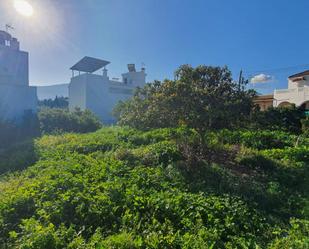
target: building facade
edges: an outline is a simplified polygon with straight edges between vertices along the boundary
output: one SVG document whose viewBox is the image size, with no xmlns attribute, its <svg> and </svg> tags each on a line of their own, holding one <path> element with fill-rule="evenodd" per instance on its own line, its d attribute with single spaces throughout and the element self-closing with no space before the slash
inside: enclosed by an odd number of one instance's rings
<svg viewBox="0 0 309 249">
<path fill-rule="evenodd" d="M 309 110 L 309 70 L 303 72 L 295 74 L 289 77 L 288 78 L 288 89 L 276 89 L 273 94 L 257 96 L 253 102 L 258 105 L 262 111 L 266 110 L 270 107 L 287 107 L 293 105 L 303 108 L 305 110 Z"/>
<path fill-rule="evenodd" d="M 28 53 L 20 50 L 20 45 L 18 40 L 10 35 L 8 32 L 0 31 L 0 119 L 9 120 L 17 120 L 21 118 L 26 111 L 36 112 L 37 106 L 37 100 L 36 87 L 29 87 L 29 70 Z"/>
<path fill-rule="evenodd" d="M 262 95 L 258 96 L 254 99 L 254 103 L 259 106 L 261 111 L 264 111 L 270 108 L 271 107 L 273 107 L 274 98 L 273 94 L 269 94 L 267 95 Z"/>
<path fill-rule="evenodd" d="M 274 107 L 278 107 L 287 106 L 294 104 L 298 106 L 304 107 L 305 109 L 309 109 L 309 70 L 293 75 L 288 78 L 288 89 L 284 89 L 276 90 L 274 92 Z"/>
<path fill-rule="evenodd" d="M 85 57 L 80 61 L 71 68 L 73 73 L 69 87 L 69 108 L 72 112 L 75 108 L 79 108 L 82 110 L 90 110 L 100 118 L 103 123 L 107 124 L 111 124 L 116 121 L 112 114 L 113 109 L 118 102 L 126 100 L 132 96 L 136 87 L 143 87 L 146 82 L 146 75 L 144 67 L 140 71 L 136 71 L 134 64 L 128 64 L 128 72 L 122 74 L 122 79 L 109 79 L 106 67 L 110 62 L 90 57 Z M 102 68 L 104 68 L 101 75 L 93 73 Z M 78 75 L 74 75 L 74 72 L 78 72 Z"/>
</svg>

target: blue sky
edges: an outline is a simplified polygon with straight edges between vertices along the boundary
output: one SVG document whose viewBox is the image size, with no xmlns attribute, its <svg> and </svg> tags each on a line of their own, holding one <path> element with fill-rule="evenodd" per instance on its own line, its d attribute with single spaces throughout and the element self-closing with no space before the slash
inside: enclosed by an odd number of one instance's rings
<svg viewBox="0 0 309 249">
<path fill-rule="evenodd" d="M 126 70 L 126 63 L 136 63 L 138 68 L 143 61 L 146 65 L 149 81 L 156 79 L 172 78 L 175 70 L 180 64 L 190 64 L 194 66 L 201 64 L 227 66 L 231 69 L 236 79 L 241 68 L 244 70 L 244 75 L 248 77 L 258 74 L 265 74 L 271 82 L 254 84 L 260 92 L 269 92 L 274 88 L 284 88 L 287 84 L 286 79 L 289 75 L 309 68 L 309 43 L 308 20 L 309 0 L 292 1 L 288 0 L 155 0 L 27 0 L 34 6 L 34 16 L 29 18 L 16 14 L 11 0 L 0 0 L 0 24 L 11 23 L 15 28 L 13 34 L 18 37 L 22 44 L 22 48 L 30 52 L 30 82 L 35 85 L 44 85 L 69 82 L 71 73 L 68 69 L 78 60 L 85 55 L 102 58 L 113 62 L 108 67 L 110 77 L 116 77 Z"/>
</svg>

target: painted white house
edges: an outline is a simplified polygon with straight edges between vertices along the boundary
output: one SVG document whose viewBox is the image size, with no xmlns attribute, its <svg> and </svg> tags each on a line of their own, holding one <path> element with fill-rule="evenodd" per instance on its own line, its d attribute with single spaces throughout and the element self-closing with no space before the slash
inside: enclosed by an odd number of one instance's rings
<svg viewBox="0 0 309 249">
<path fill-rule="evenodd" d="M 20 50 L 20 46 L 19 41 L 7 32 L 0 30 L 0 119 L 9 120 L 17 120 L 21 118 L 26 111 L 31 111 L 36 112 L 37 108 L 37 97 L 36 88 L 29 86 L 29 72 L 28 53 Z"/>
<path fill-rule="evenodd" d="M 71 66 L 72 76 L 69 86 L 69 108 L 72 112 L 76 107 L 82 110 L 90 109 L 94 113 L 106 124 L 110 124 L 116 122 L 112 115 L 112 111 L 115 105 L 121 100 L 126 100 L 132 96 L 135 88 L 144 86 L 146 82 L 146 77 L 145 68 L 142 68 L 141 71 L 136 71 L 134 64 L 128 64 L 128 72 L 124 73 L 121 80 L 115 78 L 109 79 L 106 67 L 110 62 L 90 57 L 85 57 L 72 67 Z M 101 75 L 93 73 L 103 68 L 103 70 Z M 77 75 L 73 74 L 78 71 Z"/>
<path fill-rule="evenodd" d="M 289 105 L 294 104 L 297 106 L 301 106 L 306 109 L 309 109 L 309 70 L 299 73 L 293 75 L 288 78 L 288 89 L 283 89 L 275 90 L 274 93 L 274 104 L 273 102 L 274 107 L 288 106 Z"/>
</svg>

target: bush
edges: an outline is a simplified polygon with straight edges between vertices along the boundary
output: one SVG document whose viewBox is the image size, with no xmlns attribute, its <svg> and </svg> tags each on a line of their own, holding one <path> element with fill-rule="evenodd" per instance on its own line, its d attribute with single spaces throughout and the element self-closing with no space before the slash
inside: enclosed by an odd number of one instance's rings
<svg viewBox="0 0 309 249">
<path fill-rule="evenodd" d="M 294 107 L 275 108 L 271 108 L 265 111 L 259 111 L 255 112 L 252 116 L 251 122 L 251 126 L 256 129 L 265 130 L 263 129 L 274 130 L 280 130 L 288 132 L 297 133 L 301 133 L 301 128 L 302 126 L 301 121 L 305 116 L 304 109 L 298 108 Z"/>
<path fill-rule="evenodd" d="M 298 138 L 296 135 L 293 135 L 286 132 L 280 131 L 271 131 L 267 130 L 255 131 L 238 130 L 234 131 L 228 130 L 222 130 L 217 133 L 217 138 L 218 136 L 220 142 L 224 143 L 233 144 L 239 144 L 251 148 L 261 150 L 263 149 L 282 148 L 294 146 L 297 144 Z"/>
<path fill-rule="evenodd" d="M 304 118 L 306 119 L 301 120 L 302 125 L 302 129 L 303 133 L 307 134 L 308 136 L 309 134 L 309 117 Z"/>
<path fill-rule="evenodd" d="M 269 249 L 305 249 L 309 248 L 309 221 L 305 220 L 301 220 L 293 219 L 291 221 L 291 228 L 287 231 L 283 231 L 280 235 L 282 236 L 278 238 L 269 246 Z"/>
<path fill-rule="evenodd" d="M 27 111 L 20 120 L 13 120 L 9 121 L 0 119 L 0 152 L 1 154 L 1 149 L 6 149 L 10 146 L 38 136 L 40 135 L 39 122 L 36 114 Z"/>
<path fill-rule="evenodd" d="M 51 109 L 45 108 L 40 111 L 38 115 L 40 123 L 41 132 L 44 134 L 52 134 L 64 132 L 73 132 L 82 133 L 91 132 L 99 129 L 102 125 L 98 118 L 92 114 L 89 110 L 83 111 L 77 109 L 73 112 L 69 112 L 68 110 L 62 109 Z"/>
<path fill-rule="evenodd" d="M 304 144 L 294 148 L 294 136 L 285 132 L 247 135 L 252 138 L 256 136 L 258 141 L 250 143 L 246 135 L 240 141 L 244 131 L 235 131 L 232 135 L 226 131 L 208 132 L 204 135 L 184 127 L 173 129 L 161 129 L 144 132 L 122 127 L 105 127 L 93 133 L 85 134 L 67 134 L 44 136 L 34 142 L 37 159 L 36 163 L 22 172 L 4 176 L 0 180 L 0 245 L 4 248 L 153 248 L 263 248 L 288 245 L 301 248 L 307 235 L 305 223 L 308 216 L 308 175 L 307 159 L 308 149 Z M 303 219 L 295 228 L 289 228 L 288 223 L 291 217 Z M 237 145 L 242 141 L 253 148 Z M 269 147 L 282 147 L 283 143 L 285 148 L 277 149 Z M 196 166 L 190 168 L 188 164 Z"/>
<path fill-rule="evenodd" d="M 38 158 L 35 150 L 35 146 L 33 141 L 32 140 L 28 140 L 23 142 L 14 144 L 15 145 L 10 146 L 7 148 L 0 151 L 0 174 L 7 172 L 10 172 L 24 169 L 34 164 Z"/>
</svg>

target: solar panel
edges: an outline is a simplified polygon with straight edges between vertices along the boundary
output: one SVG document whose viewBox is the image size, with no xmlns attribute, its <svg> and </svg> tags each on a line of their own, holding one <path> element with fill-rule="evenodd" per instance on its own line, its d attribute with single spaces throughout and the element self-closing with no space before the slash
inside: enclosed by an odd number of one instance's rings
<svg viewBox="0 0 309 249">
<path fill-rule="evenodd" d="M 69 69 L 76 71 L 91 73 L 92 73 L 109 64 L 111 62 L 103 60 L 91 57 L 86 56 L 83 58 L 73 66 Z"/>
</svg>

